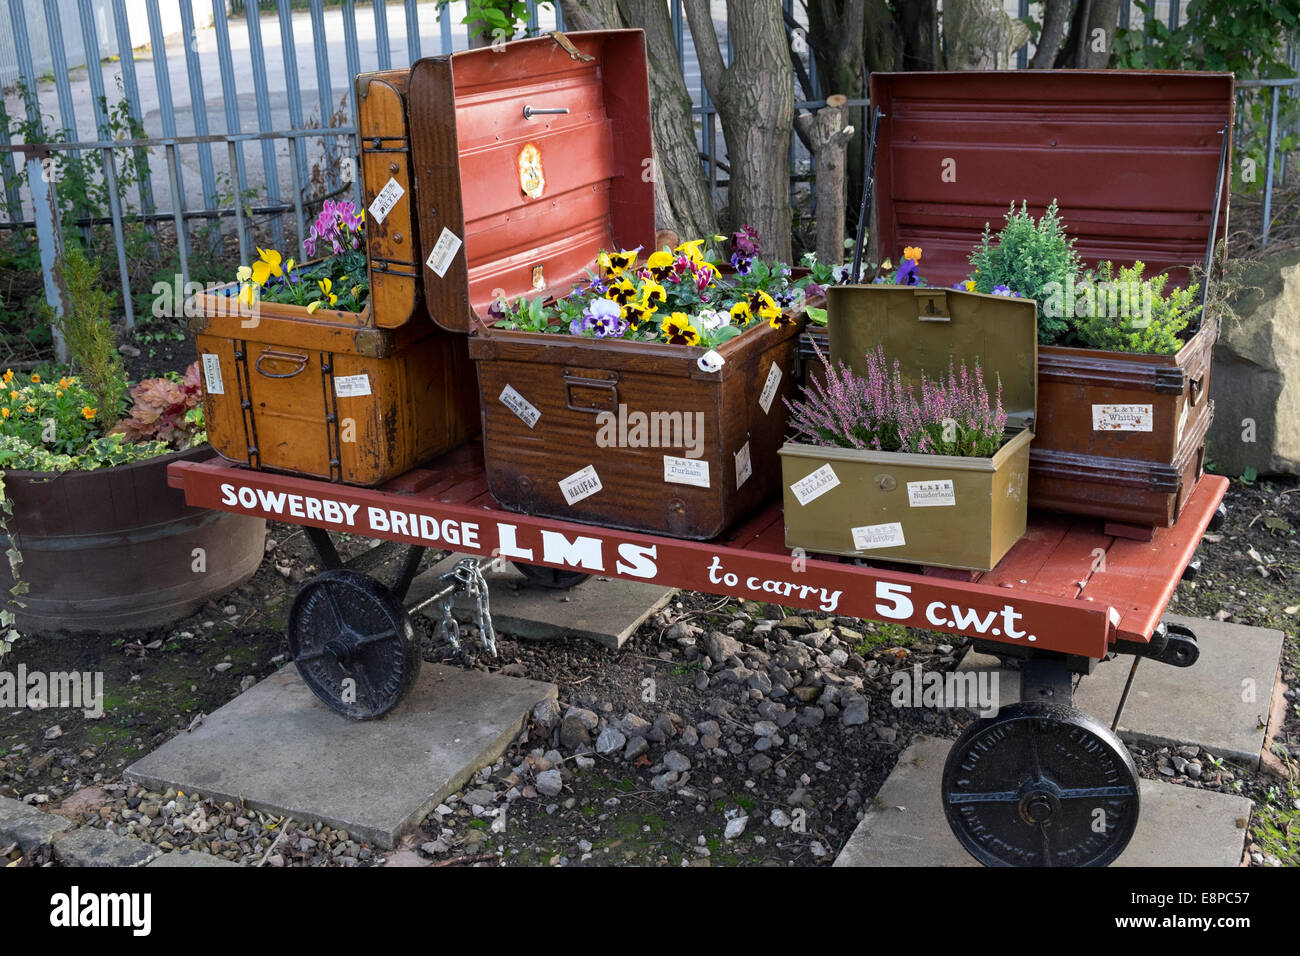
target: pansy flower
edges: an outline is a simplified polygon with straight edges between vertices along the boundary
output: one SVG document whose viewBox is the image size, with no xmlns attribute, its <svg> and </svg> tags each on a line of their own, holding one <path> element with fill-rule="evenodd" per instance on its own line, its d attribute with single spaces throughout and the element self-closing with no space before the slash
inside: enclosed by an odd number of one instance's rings
<svg viewBox="0 0 1300 956">
<path fill-rule="evenodd" d="M 993 287 L 992 294 L 1001 296 L 1014 297 L 1021 297 L 1019 293 L 1010 289 L 1010 287 L 1004 284 L 1000 284 Z"/>
<path fill-rule="evenodd" d="M 731 321 L 736 325 L 742 327 L 746 326 L 753 320 L 753 313 L 747 301 L 739 301 L 734 304 L 730 311 Z"/>
<path fill-rule="evenodd" d="M 264 250 L 258 247 L 259 259 L 251 266 L 251 277 L 258 285 L 265 285 L 271 276 L 281 277 L 283 273 L 281 265 L 282 257 L 278 251 L 272 250 Z"/>
<path fill-rule="evenodd" d="M 781 311 L 778 305 L 768 293 L 761 290 L 755 290 L 749 294 L 747 301 L 751 314 L 757 315 L 768 320 Z"/>
<path fill-rule="evenodd" d="M 909 259 L 918 265 L 922 255 L 922 251 L 920 247 L 909 246 L 904 248 L 903 254 L 905 259 Z"/>
<path fill-rule="evenodd" d="M 638 329 L 640 325 L 650 317 L 652 310 L 639 303 L 626 303 L 622 309 L 622 316 L 633 330 Z"/>
<path fill-rule="evenodd" d="M 581 333 L 590 333 L 599 338 L 621 336 L 626 329 L 626 322 L 623 318 L 620 306 L 607 299 L 596 299 L 589 304 L 579 319 L 575 319 L 571 327 L 571 332 L 574 324 L 580 324 Z"/>
<path fill-rule="evenodd" d="M 622 306 L 631 301 L 635 297 L 637 290 L 635 285 L 626 278 L 616 283 L 612 284 L 606 292 L 606 297 Z"/>
<path fill-rule="evenodd" d="M 636 249 L 606 254 L 611 268 L 617 270 L 617 275 L 629 270 L 635 271 L 635 265 L 641 248 L 639 245 Z"/>
<path fill-rule="evenodd" d="M 769 325 L 775 329 L 779 329 L 794 326 L 796 321 L 793 315 L 787 311 L 779 310 L 769 317 Z"/>
<path fill-rule="evenodd" d="M 661 333 L 668 344 L 695 345 L 699 342 L 699 334 L 691 324 L 688 316 L 681 312 L 675 312 L 661 325 Z"/>
<path fill-rule="evenodd" d="M 322 298 L 316 300 L 308 305 L 308 312 L 312 313 L 322 305 L 326 304 L 332 308 L 337 302 L 338 298 L 337 294 L 332 292 L 332 281 L 327 277 L 318 281 L 318 286 L 322 294 Z"/>
<path fill-rule="evenodd" d="M 702 246 L 705 240 L 703 239 L 695 239 L 681 244 L 676 247 L 674 251 L 682 254 L 692 262 L 699 262 L 703 261 Z"/>
<path fill-rule="evenodd" d="M 730 261 L 733 268 L 737 275 L 744 276 L 749 275 L 752 270 L 752 257 L 745 256 L 738 252 L 734 252 L 731 257 Z"/>
<path fill-rule="evenodd" d="M 658 251 L 649 256 L 646 263 L 646 267 L 653 278 L 658 282 L 666 281 L 674 271 L 674 256 L 668 251 Z"/>
<path fill-rule="evenodd" d="M 642 304 L 651 312 L 657 311 L 658 307 L 666 302 L 666 292 L 662 285 L 655 282 L 647 282 L 642 287 Z"/>
<path fill-rule="evenodd" d="M 696 320 L 700 328 L 707 332 L 710 332 L 730 323 L 730 316 L 727 312 L 704 309 L 698 315 Z"/>
</svg>

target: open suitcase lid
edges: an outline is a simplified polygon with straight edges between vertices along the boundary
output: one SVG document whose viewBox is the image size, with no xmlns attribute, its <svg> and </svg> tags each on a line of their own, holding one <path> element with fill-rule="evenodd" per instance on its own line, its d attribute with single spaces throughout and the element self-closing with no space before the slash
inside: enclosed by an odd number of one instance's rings
<svg viewBox="0 0 1300 956">
<path fill-rule="evenodd" d="M 1037 303 L 1031 299 L 974 293 L 941 288 L 876 284 L 833 286 L 826 291 L 832 366 L 837 368 L 841 362 L 861 374 L 866 353 L 881 347 L 889 364 L 898 359 L 904 380 L 916 386 L 922 372 L 932 380 L 946 377 L 950 360 L 958 369 L 964 363 L 972 373 L 978 360 L 991 401 L 996 402 L 998 382 L 1002 384 L 1002 400 L 1010 428 L 1032 427 L 1036 412 Z"/>
<path fill-rule="evenodd" d="M 876 197 L 877 252 L 881 258 L 897 258 L 908 244 L 923 248 L 926 277 L 935 284 L 949 285 L 970 275 L 969 255 L 988 223 L 995 234 L 1001 227 L 1010 203 L 1025 200 L 1036 217 L 1055 199 L 1068 235 L 1077 239 L 1076 250 L 1089 265 L 1105 259 L 1125 264 L 1142 260 L 1149 276 L 1168 270 L 1174 283 L 1185 285 L 1188 266 L 1205 262 L 1224 139 L 1233 131 L 1234 83 L 1231 73 L 1058 70 L 875 73 L 870 78 L 870 102 L 883 111 L 877 136 Z M 1228 189 L 1224 186 L 1215 241 L 1226 233 Z"/>
<path fill-rule="evenodd" d="M 642 30 L 616 30 L 554 35 L 419 60 L 412 66 L 408 98 L 426 307 L 431 318 L 444 329 L 466 332 L 475 327 L 471 309 L 482 316 L 497 296 L 566 295 L 594 264 L 600 250 L 643 248 L 642 256 L 651 252 L 654 238 L 654 185 L 648 171 L 652 153 L 646 49 Z"/>
</svg>

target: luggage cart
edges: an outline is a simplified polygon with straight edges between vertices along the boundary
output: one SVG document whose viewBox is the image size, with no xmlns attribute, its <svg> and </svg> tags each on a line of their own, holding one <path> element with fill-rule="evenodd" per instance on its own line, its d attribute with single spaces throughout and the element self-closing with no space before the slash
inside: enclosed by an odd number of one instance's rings
<svg viewBox="0 0 1300 956">
<path fill-rule="evenodd" d="M 1021 662 L 1021 702 L 975 722 L 955 743 L 945 766 L 941 793 L 948 821 L 963 846 L 985 865 L 1106 865 L 1119 856 L 1134 832 L 1139 812 L 1139 778 L 1133 760 L 1115 732 L 1124 700 L 1109 727 L 1072 707 L 1073 678 L 1120 653 L 1135 656 L 1129 680 L 1143 656 L 1175 666 L 1191 666 L 1199 656 L 1194 633 L 1160 622 L 1175 588 L 1191 567 L 1203 533 L 1221 517 L 1226 478 L 1202 476 L 1177 523 L 1144 542 L 1107 535 L 1097 520 L 1052 514 L 1031 514 L 1028 533 L 992 571 L 977 573 L 832 559 L 787 551 L 780 503 L 773 503 L 714 541 L 690 541 L 502 511 L 488 493 L 480 445 L 471 444 L 375 489 L 252 470 L 218 460 L 170 464 L 167 478 L 192 506 L 252 515 L 305 526 L 326 570 L 303 585 L 291 609 L 287 636 L 302 678 L 323 702 L 349 718 L 377 718 L 392 709 L 410 689 L 421 661 L 410 614 L 463 589 L 476 597 L 488 647 L 492 638 L 485 588 L 472 560 L 447 576 L 447 589 L 410 607 L 403 602 L 425 548 L 512 560 L 541 585 L 565 588 L 596 574 L 961 635 L 985 652 Z M 391 588 L 368 575 L 379 561 L 344 568 L 329 535 L 333 531 L 409 546 Z"/>
</svg>

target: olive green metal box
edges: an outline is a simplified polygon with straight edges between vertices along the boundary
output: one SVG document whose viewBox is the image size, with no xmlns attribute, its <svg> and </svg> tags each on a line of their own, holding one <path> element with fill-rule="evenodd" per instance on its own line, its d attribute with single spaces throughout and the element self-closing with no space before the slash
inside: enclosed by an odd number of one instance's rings
<svg viewBox="0 0 1300 956">
<path fill-rule="evenodd" d="M 945 377 L 950 362 L 980 365 L 992 400 L 1000 383 L 1008 422 L 1005 442 L 990 459 L 837 448 L 787 442 L 781 449 L 786 546 L 806 551 L 969 570 L 990 570 L 1025 533 L 1029 453 L 1036 400 L 1037 323 L 1034 301 L 941 289 L 866 285 L 834 287 L 828 292 L 828 321 L 832 362 L 863 372 L 865 354 L 881 345 L 889 362 L 899 359 L 905 382 L 918 386 L 921 372 L 933 379 Z"/>
</svg>

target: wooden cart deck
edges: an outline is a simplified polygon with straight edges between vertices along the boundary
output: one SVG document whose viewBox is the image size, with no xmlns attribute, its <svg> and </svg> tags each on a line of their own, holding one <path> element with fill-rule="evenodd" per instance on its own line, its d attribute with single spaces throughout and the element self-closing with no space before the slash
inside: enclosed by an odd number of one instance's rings
<svg viewBox="0 0 1300 956">
<path fill-rule="evenodd" d="M 169 465 L 169 485 L 184 490 L 188 504 L 369 537 L 404 542 L 756 600 L 818 612 L 885 621 L 1011 644 L 1101 658 L 1116 641 L 1148 642 L 1226 490 L 1227 479 L 1207 474 L 1199 481 L 1178 523 L 1144 542 L 1106 535 L 1097 520 L 1031 512 L 1027 534 L 993 570 L 980 574 L 796 555 L 786 548 L 779 500 L 714 541 L 696 542 L 502 511 L 488 493 L 479 445 L 470 445 L 378 488 L 368 489 L 252 470 L 215 459 Z"/>
</svg>

